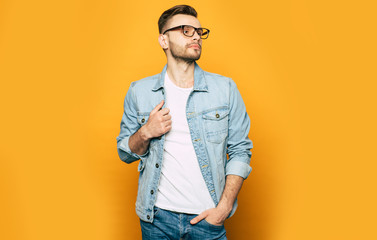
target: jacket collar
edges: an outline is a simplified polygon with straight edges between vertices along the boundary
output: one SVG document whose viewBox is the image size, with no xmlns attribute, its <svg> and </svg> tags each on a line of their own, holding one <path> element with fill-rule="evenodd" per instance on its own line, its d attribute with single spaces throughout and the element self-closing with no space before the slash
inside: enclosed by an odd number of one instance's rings
<svg viewBox="0 0 377 240">
<path fill-rule="evenodd" d="M 194 76 L 194 84 L 193 91 L 208 91 L 208 87 L 205 79 L 204 72 L 195 61 Z M 167 66 L 167 64 L 166 64 L 163 69 L 161 73 L 158 76 L 158 77 L 157 81 L 155 85 L 152 89 L 152 91 L 156 91 L 161 89 L 164 88 L 164 80 L 166 72 Z"/>
</svg>

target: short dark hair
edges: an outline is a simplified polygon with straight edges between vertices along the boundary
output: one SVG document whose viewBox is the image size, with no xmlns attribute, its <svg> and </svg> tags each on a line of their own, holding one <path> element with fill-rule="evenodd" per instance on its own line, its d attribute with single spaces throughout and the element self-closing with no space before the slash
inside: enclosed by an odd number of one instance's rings
<svg viewBox="0 0 377 240">
<path fill-rule="evenodd" d="M 162 33 L 162 30 L 164 26 L 165 26 L 169 19 L 171 19 L 174 15 L 181 14 L 189 15 L 193 16 L 197 18 L 197 14 L 198 15 L 196 11 L 193 7 L 186 5 L 177 5 L 165 11 L 160 17 L 158 21 L 159 33 Z"/>
</svg>

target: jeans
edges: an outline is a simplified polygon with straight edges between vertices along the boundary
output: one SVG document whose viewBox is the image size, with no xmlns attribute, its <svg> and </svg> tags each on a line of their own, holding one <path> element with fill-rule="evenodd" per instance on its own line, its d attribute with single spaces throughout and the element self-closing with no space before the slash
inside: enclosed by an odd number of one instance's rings
<svg viewBox="0 0 377 240">
<path fill-rule="evenodd" d="M 140 220 L 142 235 L 142 240 L 178 240 L 182 239 L 187 240 L 212 240 L 217 239 L 222 240 L 226 240 L 226 232 L 224 226 L 219 226 L 210 224 L 204 219 L 193 226 L 190 222 L 193 218 L 197 216 L 196 214 L 190 214 L 178 213 L 169 211 L 154 207 L 154 218 L 153 223 L 147 222 Z"/>
</svg>

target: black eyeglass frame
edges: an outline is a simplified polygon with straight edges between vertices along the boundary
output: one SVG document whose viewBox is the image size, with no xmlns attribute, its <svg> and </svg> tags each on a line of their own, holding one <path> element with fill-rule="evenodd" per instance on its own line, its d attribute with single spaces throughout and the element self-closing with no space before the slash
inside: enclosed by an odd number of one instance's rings
<svg viewBox="0 0 377 240">
<path fill-rule="evenodd" d="M 163 32 L 163 36 L 166 32 L 173 30 L 180 29 L 182 29 L 182 33 L 186 36 L 188 37 L 192 37 L 195 33 L 196 32 L 197 32 L 201 39 L 206 39 L 208 38 L 210 31 L 209 29 L 205 28 L 197 28 L 190 25 L 180 25 L 166 30 Z M 191 36 L 186 34 L 185 34 L 183 30 L 185 26 L 190 27 L 191 27 L 195 29 L 195 30 Z M 201 37 L 204 35 L 199 35 L 198 30 L 207 30 L 207 32 L 205 36 L 205 38 Z"/>
</svg>

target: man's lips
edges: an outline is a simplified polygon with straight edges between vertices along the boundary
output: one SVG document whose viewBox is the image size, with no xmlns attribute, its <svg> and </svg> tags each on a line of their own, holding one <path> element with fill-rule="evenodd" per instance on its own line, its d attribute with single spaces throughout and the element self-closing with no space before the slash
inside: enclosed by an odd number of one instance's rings
<svg viewBox="0 0 377 240">
<path fill-rule="evenodd" d="M 190 47 L 188 48 L 192 48 L 201 49 L 201 46 L 198 44 L 192 44 L 188 46 Z"/>
</svg>

